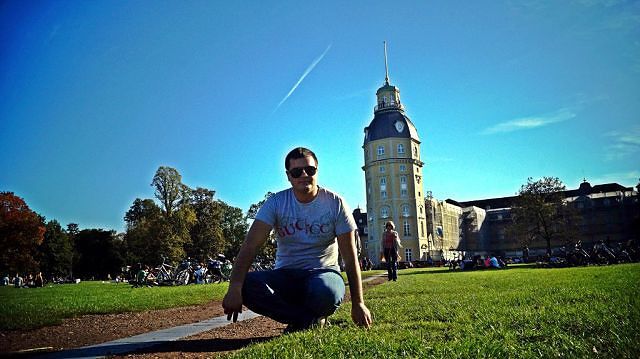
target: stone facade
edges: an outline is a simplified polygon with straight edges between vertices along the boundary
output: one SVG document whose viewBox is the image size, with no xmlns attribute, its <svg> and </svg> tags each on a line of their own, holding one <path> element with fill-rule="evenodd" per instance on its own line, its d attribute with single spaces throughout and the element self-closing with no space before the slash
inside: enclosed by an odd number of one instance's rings
<svg viewBox="0 0 640 359">
<path fill-rule="evenodd" d="M 420 248 L 420 256 L 412 260 L 426 260 L 429 256 L 435 261 L 454 258 L 461 254 L 469 257 L 476 254 L 483 255 L 490 253 L 503 256 L 522 256 L 523 245 L 518 239 L 509 237 L 507 229 L 511 222 L 511 206 L 516 197 L 493 198 L 466 202 L 459 202 L 449 199 L 445 201 L 438 201 L 428 194 L 425 203 L 428 239 Z M 576 209 L 579 220 L 579 230 L 575 239 L 560 238 L 552 242 L 552 248 L 556 249 L 579 238 L 587 248 L 602 240 L 611 244 L 640 240 L 640 197 L 637 190 L 614 183 L 591 186 L 586 180 L 578 189 L 564 191 L 565 201 Z M 544 255 L 546 248 L 546 242 L 540 240 L 529 244 L 530 255 Z M 366 218 L 367 213 L 358 213 Z"/>
</svg>

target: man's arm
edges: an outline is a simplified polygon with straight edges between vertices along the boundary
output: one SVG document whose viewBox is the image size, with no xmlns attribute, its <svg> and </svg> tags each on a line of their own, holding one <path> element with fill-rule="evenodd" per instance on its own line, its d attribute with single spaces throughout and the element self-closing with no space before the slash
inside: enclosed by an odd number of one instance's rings
<svg viewBox="0 0 640 359">
<path fill-rule="evenodd" d="M 255 219 L 241 247 L 236 259 L 231 273 L 229 287 L 222 304 L 225 314 L 227 314 L 227 319 L 236 322 L 238 314 L 242 312 L 242 287 L 247 273 L 253 261 L 258 248 L 264 244 L 272 228 L 270 224 Z"/>
<path fill-rule="evenodd" d="M 364 303 L 361 279 L 361 275 L 359 266 L 356 260 L 356 255 L 354 231 L 349 232 L 338 236 L 338 244 L 340 252 L 344 261 L 349 285 L 352 305 L 351 315 L 354 323 L 365 328 L 369 328 L 372 322 L 371 313 Z"/>
</svg>

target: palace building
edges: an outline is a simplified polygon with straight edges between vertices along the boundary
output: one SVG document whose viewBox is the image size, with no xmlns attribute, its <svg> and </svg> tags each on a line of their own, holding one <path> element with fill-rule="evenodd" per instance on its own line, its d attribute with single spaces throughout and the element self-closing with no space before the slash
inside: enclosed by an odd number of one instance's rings
<svg viewBox="0 0 640 359">
<path fill-rule="evenodd" d="M 385 43 L 385 82 L 376 92 L 377 101 L 372 121 L 364 130 L 365 135 L 363 144 L 366 191 L 366 213 L 358 207 L 353 213 L 357 223 L 361 246 L 360 257 L 369 257 L 374 264 L 380 263 L 380 241 L 386 222 L 390 220 L 394 222 L 403 247 L 400 251 L 401 261 L 440 261 L 478 254 L 494 253 L 507 256 L 517 256 L 522 254 L 522 243 L 508 235 L 507 227 L 511 224 L 511 210 L 515 197 L 495 198 L 463 202 L 453 200 L 439 201 L 432 196 L 430 191 L 424 192 L 423 165 L 420 153 L 420 140 L 417 129 L 407 115 L 400 99 L 400 90 L 389 82 L 386 47 Z M 580 217 L 578 238 L 588 245 L 603 240 L 617 242 L 637 240 L 640 227 L 640 183 L 637 190 L 614 183 L 592 186 L 585 180 L 577 190 L 564 191 L 565 202 L 575 207 Z M 544 253 L 545 244 L 538 240 L 529 245 L 532 254 Z M 556 247 L 564 245 L 567 239 L 557 239 L 551 246 Z"/>
</svg>

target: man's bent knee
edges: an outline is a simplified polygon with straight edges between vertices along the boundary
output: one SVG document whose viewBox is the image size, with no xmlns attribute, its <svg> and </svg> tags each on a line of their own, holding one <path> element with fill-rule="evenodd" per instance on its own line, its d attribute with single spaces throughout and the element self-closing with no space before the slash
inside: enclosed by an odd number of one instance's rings
<svg viewBox="0 0 640 359">
<path fill-rule="evenodd" d="M 333 314 L 339 307 L 342 302 L 345 292 L 345 287 L 344 282 L 341 276 L 334 272 L 327 272 L 309 279 L 306 300 L 306 306 L 315 312 L 319 316 L 327 316 Z"/>
</svg>

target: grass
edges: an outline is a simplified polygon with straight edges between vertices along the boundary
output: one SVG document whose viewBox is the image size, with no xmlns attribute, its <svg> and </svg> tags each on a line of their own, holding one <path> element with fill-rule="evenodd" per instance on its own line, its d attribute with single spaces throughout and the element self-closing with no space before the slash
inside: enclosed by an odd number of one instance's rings
<svg viewBox="0 0 640 359">
<path fill-rule="evenodd" d="M 365 294 L 366 303 L 374 314 L 374 326 L 368 331 L 354 327 L 350 318 L 350 305 L 346 304 L 331 318 L 332 327 L 282 336 L 270 341 L 246 347 L 230 356 L 241 358 L 326 358 L 451 357 L 460 358 L 479 357 L 530 358 L 567 357 L 640 358 L 640 264 L 619 265 L 553 269 L 538 269 L 522 266 L 500 271 L 451 272 L 441 268 L 401 270 L 398 282 L 390 282 L 369 288 Z M 131 289 L 129 285 L 91 282 L 34 289 L 0 288 L 0 322 L 2 329 L 25 328 L 54 323 L 65 317 L 88 313 L 122 312 L 190 305 L 221 299 L 227 288 L 226 284 Z"/>
<path fill-rule="evenodd" d="M 180 286 L 173 287 L 131 288 L 129 284 L 94 281 L 75 284 L 48 285 L 43 288 L 16 289 L 12 287 L 0 287 L 0 330 L 28 329 L 61 323 L 62 319 L 87 314 L 98 314 L 132 312 L 156 309 L 161 309 L 202 304 L 212 300 L 221 300 L 226 292 L 228 283 L 216 284 Z"/>
<path fill-rule="evenodd" d="M 370 289 L 365 295 L 367 304 L 374 314 L 375 325 L 368 331 L 354 327 L 350 319 L 350 305 L 344 305 L 332 318 L 332 326 L 323 330 L 316 330 L 288 335 L 243 349 L 232 356 L 242 358 L 349 358 L 353 357 L 370 358 L 406 357 L 421 358 L 440 357 L 521 358 L 582 357 L 640 358 L 640 289 L 640 263 L 614 266 L 553 269 L 539 269 L 524 267 L 515 267 L 502 271 L 453 272 L 440 269 L 417 269 L 401 271 L 398 282 L 390 282 Z"/>
<path fill-rule="evenodd" d="M 195 285 L 171 287 L 133 288 L 129 285 L 124 283 L 117 284 L 108 282 L 96 281 L 92 282 L 82 282 L 78 284 L 48 285 L 43 288 L 15 289 L 11 286 L 7 287 L 0 287 L 0 330 L 30 329 L 50 325 L 59 324 L 63 319 L 86 314 L 101 314 L 131 312 L 203 304 L 213 300 L 221 301 L 228 287 L 228 283 L 203 285 Z M 382 271 L 363 272 L 363 278 L 384 272 Z"/>
</svg>

